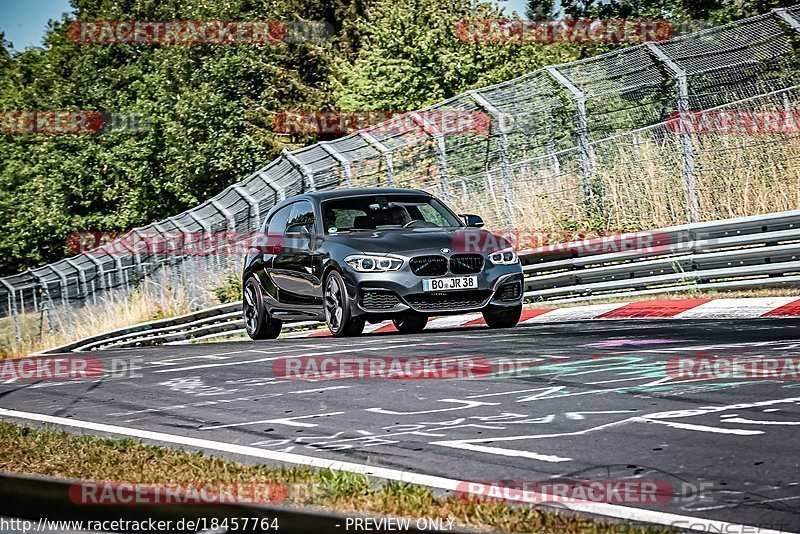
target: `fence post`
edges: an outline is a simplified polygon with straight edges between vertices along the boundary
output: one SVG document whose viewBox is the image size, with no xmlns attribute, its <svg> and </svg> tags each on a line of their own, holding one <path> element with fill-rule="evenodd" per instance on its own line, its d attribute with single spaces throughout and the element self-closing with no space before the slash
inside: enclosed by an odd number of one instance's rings
<svg viewBox="0 0 800 534">
<path fill-rule="evenodd" d="M 105 272 L 103 268 L 102 264 L 90 251 L 84 254 L 95 266 L 96 274 L 96 278 L 99 276 L 101 280 L 101 284 L 105 295 L 108 293 L 108 288 L 105 279 Z"/>
<path fill-rule="evenodd" d="M 687 218 L 689 223 L 695 223 L 699 221 L 699 205 L 694 154 L 690 132 L 684 132 L 682 126 L 689 110 L 688 84 L 686 71 L 675 62 L 654 43 L 645 43 L 647 48 L 655 58 L 664 64 L 672 73 L 676 83 L 677 91 L 677 105 L 679 113 L 679 137 L 681 145 L 684 181 L 686 191 L 687 209 Z"/>
<path fill-rule="evenodd" d="M 230 187 L 235 191 L 250 205 L 252 218 L 256 219 L 254 226 L 256 230 L 260 229 L 261 221 L 259 202 L 246 190 L 240 185 L 237 184 Z"/>
<path fill-rule="evenodd" d="M 576 117 L 575 115 L 577 141 L 581 159 L 581 167 L 582 183 L 585 205 L 590 206 L 593 202 L 593 193 L 590 186 L 589 181 L 592 165 L 592 148 L 588 139 L 588 124 L 585 104 L 586 98 L 582 90 L 574 84 L 554 66 L 550 66 L 543 69 L 547 72 L 563 87 L 571 93 L 573 101 L 576 107 Z"/>
<path fill-rule="evenodd" d="M 300 172 L 306 179 L 310 192 L 316 191 L 316 186 L 313 171 L 304 163 L 287 149 L 285 147 L 281 153 L 286 160 L 300 171 Z"/>
<path fill-rule="evenodd" d="M 70 310 L 68 288 L 68 283 L 66 275 L 57 268 L 56 264 L 52 264 L 51 269 L 59 278 L 60 291 L 62 304 L 64 307 L 64 311 L 68 326 L 72 328 L 72 319 Z"/>
<path fill-rule="evenodd" d="M 286 198 L 286 192 L 284 187 L 279 185 L 278 183 L 269 176 L 265 169 L 261 169 L 256 173 L 262 180 L 266 185 L 275 191 L 277 197 L 278 203 Z"/>
<path fill-rule="evenodd" d="M 9 309 L 12 315 L 15 331 L 15 339 L 18 345 L 22 343 L 21 329 L 19 316 L 16 304 L 16 295 L 13 286 L 4 279 L 0 278 L 0 284 L 4 285 L 8 291 L 9 305 Z"/>
<path fill-rule="evenodd" d="M 211 226 L 194 214 L 192 210 L 189 210 L 185 213 L 193 220 L 202 228 L 204 233 L 211 244 L 213 243 L 213 237 L 212 233 Z M 203 255 L 205 258 L 206 268 L 208 268 L 209 259 L 208 258 L 208 254 L 205 254 L 205 247 L 202 247 Z"/>
<path fill-rule="evenodd" d="M 433 124 L 428 121 L 418 112 L 413 112 L 408 115 L 413 122 L 419 126 L 424 132 L 434 140 L 440 177 L 440 183 L 442 191 L 442 197 L 448 203 L 450 199 L 450 192 L 448 172 L 448 168 L 446 158 L 446 147 L 444 134 Z"/>
<path fill-rule="evenodd" d="M 386 170 L 387 187 L 394 187 L 394 172 L 392 152 L 376 138 L 367 132 L 360 132 L 359 134 L 365 142 L 374 148 L 383 156 Z"/>
<path fill-rule="evenodd" d="M 504 114 L 485 97 L 475 90 L 471 90 L 466 93 L 475 101 L 478 106 L 482 108 L 494 117 L 497 122 L 498 128 L 498 144 L 502 177 L 502 184 L 504 195 L 504 207 L 506 227 L 510 231 L 515 229 L 515 220 L 513 206 L 513 179 L 510 167 L 510 160 L 507 136 L 507 131 Z M 491 174 L 487 172 L 490 178 L 490 185 L 493 189 Z"/>
<path fill-rule="evenodd" d="M 64 262 L 71 266 L 76 270 L 83 289 L 83 299 L 87 300 L 89 296 L 88 286 L 84 270 L 79 267 L 73 260 L 69 259 L 65 259 Z"/>
<path fill-rule="evenodd" d="M 322 141 L 319 144 L 325 151 L 339 163 L 342 169 L 345 180 L 345 187 L 348 188 L 352 187 L 352 181 L 351 166 L 349 160 L 336 150 L 330 142 Z"/>
<path fill-rule="evenodd" d="M 183 248 L 181 256 L 181 262 L 180 275 L 182 276 L 184 291 L 185 289 L 190 306 L 193 308 L 196 299 L 194 294 L 195 286 L 195 281 L 188 278 L 186 274 L 187 266 L 187 258 L 192 254 L 196 254 L 195 244 L 192 240 L 192 232 L 183 225 L 177 222 L 175 217 L 171 217 L 167 219 L 184 235 L 183 244 Z"/>
<path fill-rule="evenodd" d="M 785 22 L 794 30 L 800 32 L 800 20 L 797 19 L 792 15 L 784 8 L 776 8 L 772 10 L 774 14 Z"/>
</svg>

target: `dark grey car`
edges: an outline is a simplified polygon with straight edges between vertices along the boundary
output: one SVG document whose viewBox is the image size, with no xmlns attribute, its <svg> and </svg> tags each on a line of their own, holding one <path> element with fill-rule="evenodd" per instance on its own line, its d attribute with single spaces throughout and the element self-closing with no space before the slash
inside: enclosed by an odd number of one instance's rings
<svg viewBox="0 0 800 534">
<path fill-rule="evenodd" d="M 401 333 L 415 333 L 423 330 L 429 316 L 481 311 L 489 327 L 511 327 L 517 323 L 521 314 L 523 281 L 521 266 L 511 244 L 504 239 L 482 229 L 483 221 L 476 215 L 457 215 L 438 199 L 422 191 L 388 188 L 338 190 L 299 195 L 285 200 L 271 210 L 246 259 L 243 272 L 244 316 L 248 334 L 254 339 L 277 338 L 284 321 L 325 320 L 334 336 L 358 335 L 366 323 L 391 319 Z"/>
</svg>

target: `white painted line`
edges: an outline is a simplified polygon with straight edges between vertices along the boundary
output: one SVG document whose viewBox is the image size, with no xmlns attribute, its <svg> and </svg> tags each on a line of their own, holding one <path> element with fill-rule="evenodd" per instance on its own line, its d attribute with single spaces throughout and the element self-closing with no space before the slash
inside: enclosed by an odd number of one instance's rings
<svg viewBox="0 0 800 534">
<path fill-rule="evenodd" d="M 313 414 L 309 415 L 284 418 L 275 418 L 271 419 L 246 422 L 225 424 L 212 426 L 202 426 L 197 430 L 211 430 L 225 428 L 237 427 L 261 424 L 283 424 L 289 426 L 293 426 L 306 428 L 310 428 L 318 426 L 317 424 L 299 422 L 296 420 L 326 417 L 343 414 L 346 412 L 331 412 L 329 413 Z"/>
<path fill-rule="evenodd" d="M 217 451 L 281 462 L 355 473 L 430 487 L 442 490 L 467 493 L 471 489 L 467 481 L 409 472 L 401 470 L 327 459 L 291 453 L 265 450 L 254 447 L 203 439 L 193 438 L 127 427 L 97 423 L 0 408 L 0 417 L 23 419 L 99 432 Z M 570 506 L 575 511 L 626 520 L 674 526 L 706 525 L 708 532 L 737 532 L 752 531 L 761 534 L 790 534 L 783 531 L 756 528 L 751 526 L 644 509 L 603 503 L 577 503 Z M 539 504 L 553 497 L 535 492 L 521 492 L 521 503 Z"/>
<path fill-rule="evenodd" d="M 330 390 L 348 389 L 352 386 L 333 386 L 327 387 L 310 389 L 291 391 L 287 393 L 293 394 L 314 393 Z"/>
</svg>

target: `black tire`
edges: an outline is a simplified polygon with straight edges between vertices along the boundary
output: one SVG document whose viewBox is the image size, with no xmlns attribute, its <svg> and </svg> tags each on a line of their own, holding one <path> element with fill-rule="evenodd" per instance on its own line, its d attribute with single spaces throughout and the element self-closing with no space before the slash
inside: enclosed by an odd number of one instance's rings
<svg viewBox="0 0 800 534">
<path fill-rule="evenodd" d="M 408 313 L 402 315 L 399 317 L 392 320 L 394 325 L 401 334 L 415 334 L 421 332 L 426 326 L 428 318 L 424 315 L 416 313 Z"/>
<path fill-rule="evenodd" d="M 253 340 L 274 339 L 278 337 L 281 331 L 282 325 L 282 321 L 270 317 L 264 305 L 262 294 L 258 282 L 251 276 L 246 282 L 243 289 L 243 317 L 248 336 Z"/>
<path fill-rule="evenodd" d="M 365 319 L 352 317 L 344 280 L 337 271 L 331 271 L 324 281 L 324 303 L 325 319 L 332 336 L 337 337 L 356 336 L 362 334 L 365 324 Z"/>
<path fill-rule="evenodd" d="M 509 328 L 514 327 L 518 323 L 522 313 L 522 304 L 511 308 L 487 308 L 482 311 L 484 319 L 489 328 Z"/>
</svg>

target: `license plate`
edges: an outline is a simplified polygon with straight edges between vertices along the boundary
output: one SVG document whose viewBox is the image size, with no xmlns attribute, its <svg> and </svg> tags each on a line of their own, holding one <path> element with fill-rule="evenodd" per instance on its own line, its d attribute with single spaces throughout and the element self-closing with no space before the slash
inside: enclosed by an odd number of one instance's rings
<svg viewBox="0 0 800 534">
<path fill-rule="evenodd" d="M 423 291 L 444 291 L 457 290 L 476 289 L 478 284 L 478 276 L 460 276 L 458 277 L 447 277 L 441 278 L 423 279 Z"/>
</svg>

